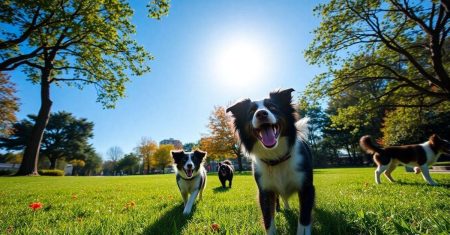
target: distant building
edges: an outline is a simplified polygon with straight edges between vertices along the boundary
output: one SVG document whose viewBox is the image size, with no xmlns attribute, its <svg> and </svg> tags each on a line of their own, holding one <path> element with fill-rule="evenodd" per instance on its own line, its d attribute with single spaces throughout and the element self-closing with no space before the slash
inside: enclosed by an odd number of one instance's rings
<svg viewBox="0 0 450 235">
<path fill-rule="evenodd" d="M 163 145 L 170 145 L 168 144 L 174 145 L 175 149 L 183 149 L 183 145 L 181 141 L 179 140 L 174 139 L 172 138 L 168 138 L 170 139 L 165 139 L 159 142 L 161 143 L 158 144 Z"/>
</svg>

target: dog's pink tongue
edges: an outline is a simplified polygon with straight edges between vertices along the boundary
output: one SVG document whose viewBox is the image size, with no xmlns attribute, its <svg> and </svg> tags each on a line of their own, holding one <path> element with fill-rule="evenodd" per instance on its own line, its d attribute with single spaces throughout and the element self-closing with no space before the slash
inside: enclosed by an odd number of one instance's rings
<svg viewBox="0 0 450 235">
<path fill-rule="evenodd" d="M 186 169 L 186 174 L 189 178 L 190 176 L 191 178 L 193 171 L 189 169 L 187 171 Z"/>
<path fill-rule="evenodd" d="M 266 127 L 268 128 L 263 128 L 261 129 L 261 133 L 262 141 L 265 146 L 272 146 L 276 144 L 276 139 L 275 134 L 272 127 Z"/>
</svg>

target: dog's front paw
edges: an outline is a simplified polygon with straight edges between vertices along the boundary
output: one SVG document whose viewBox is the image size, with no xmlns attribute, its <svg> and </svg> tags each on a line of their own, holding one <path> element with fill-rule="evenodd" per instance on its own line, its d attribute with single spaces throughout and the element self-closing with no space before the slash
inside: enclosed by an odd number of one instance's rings
<svg viewBox="0 0 450 235">
<path fill-rule="evenodd" d="M 192 211 L 188 209 L 184 209 L 183 214 L 184 215 L 186 216 L 190 214 L 191 212 Z"/>
<path fill-rule="evenodd" d="M 311 235 L 311 224 L 307 225 L 306 226 L 299 223 L 297 229 L 297 233 L 295 234 L 300 235 Z"/>
</svg>

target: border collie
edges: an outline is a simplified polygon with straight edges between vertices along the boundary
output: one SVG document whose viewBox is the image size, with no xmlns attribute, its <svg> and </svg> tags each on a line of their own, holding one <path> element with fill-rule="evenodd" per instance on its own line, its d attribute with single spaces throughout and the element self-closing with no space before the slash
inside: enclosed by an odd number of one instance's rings
<svg viewBox="0 0 450 235">
<path fill-rule="evenodd" d="M 373 144 L 369 135 L 361 137 L 360 142 L 361 148 L 366 152 L 373 155 L 373 159 L 377 166 L 375 173 L 375 181 L 377 184 L 381 184 L 380 176 L 384 171 L 384 174 L 390 182 L 395 182 L 391 175 L 392 172 L 398 164 L 402 164 L 414 167 L 414 170 L 417 175 L 421 170 L 424 180 L 431 185 L 438 185 L 432 179 L 429 173 L 429 166 L 433 165 L 438 159 L 442 153 L 450 153 L 450 143 L 434 134 L 425 143 L 419 144 L 385 147 L 387 148 L 380 148 Z"/>
<path fill-rule="evenodd" d="M 285 208 L 289 209 L 288 199 L 292 194 L 297 193 L 300 200 L 300 213 L 297 230 L 297 234 L 311 234 L 311 215 L 315 197 L 315 190 L 313 184 L 313 177 L 312 156 L 309 148 L 305 140 L 303 131 L 307 128 L 307 119 L 298 120 L 295 109 L 291 103 L 293 89 L 274 91 L 266 99 L 255 101 L 248 99 L 243 100 L 229 107 L 226 111 L 232 113 L 234 117 L 234 126 L 244 150 L 252 159 L 253 172 L 258 188 L 259 202 L 263 217 L 264 226 L 267 234 L 275 234 L 276 230 L 274 218 L 279 196 L 283 199 Z"/>
<path fill-rule="evenodd" d="M 224 161 L 219 163 L 218 172 L 219 179 L 221 183 L 223 188 L 226 188 L 226 182 L 228 179 L 229 183 L 229 188 L 231 188 L 232 184 L 233 177 L 234 171 L 232 163 L 228 160 L 224 160 Z"/>
<path fill-rule="evenodd" d="M 174 160 L 174 169 L 176 173 L 176 181 L 184 202 L 184 209 L 183 214 L 187 215 L 191 213 L 192 208 L 198 194 L 200 200 L 202 197 L 202 193 L 205 187 L 206 183 L 206 171 L 203 165 L 203 161 L 207 153 L 199 150 L 195 150 L 194 152 L 185 152 L 182 150 L 178 151 L 171 151 L 171 154 Z"/>
</svg>

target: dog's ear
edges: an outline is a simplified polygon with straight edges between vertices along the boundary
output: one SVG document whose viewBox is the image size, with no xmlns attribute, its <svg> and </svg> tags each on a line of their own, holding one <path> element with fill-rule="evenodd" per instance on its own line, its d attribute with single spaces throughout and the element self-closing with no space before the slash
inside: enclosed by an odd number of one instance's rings
<svg viewBox="0 0 450 235">
<path fill-rule="evenodd" d="M 222 164 L 222 162 L 219 162 L 218 164 L 219 168 Z"/>
<path fill-rule="evenodd" d="M 292 101 L 292 95 L 291 93 L 295 90 L 291 88 L 288 89 L 275 91 L 270 93 L 270 98 L 280 103 L 284 103 L 290 104 Z"/>
<path fill-rule="evenodd" d="M 194 157 L 202 160 L 206 157 L 207 153 L 207 152 L 199 150 L 195 150 L 194 153 Z"/>
<path fill-rule="evenodd" d="M 185 155 L 185 152 L 182 150 L 171 150 L 170 152 L 173 159 L 176 161 Z"/>
<path fill-rule="evenodd" d="M 249 99 L 244 99 L 234 104 L 226 109 L 227 114 L 229 112 L 230 112 L 235 116 L 240 113 L 245 112 L 249 107 L 251 103 L 251 100 Z"/>
</svg>

